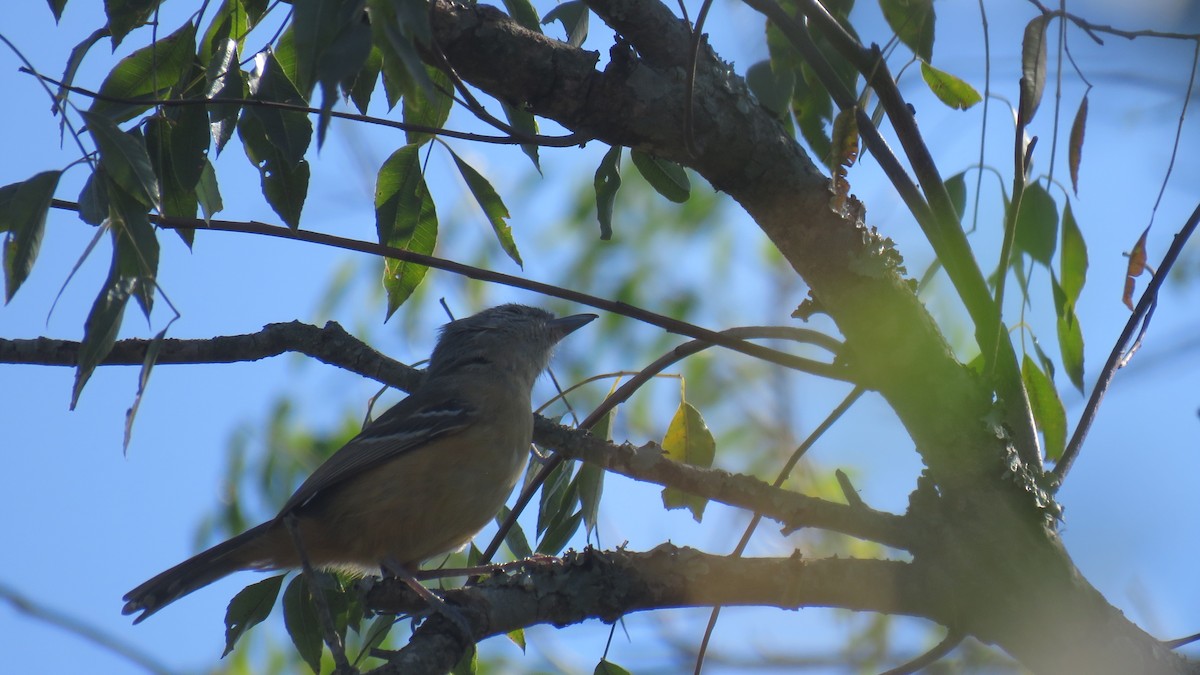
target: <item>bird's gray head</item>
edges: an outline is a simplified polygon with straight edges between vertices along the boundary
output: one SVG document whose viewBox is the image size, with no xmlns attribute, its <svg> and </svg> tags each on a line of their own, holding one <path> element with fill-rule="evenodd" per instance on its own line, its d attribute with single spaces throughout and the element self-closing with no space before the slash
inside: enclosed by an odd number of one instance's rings
<svg viewBox="0 0 1200 675">
<path fill-rule="evenodd" d="M 472 316 L 450 322 L 441 329 L 440 336 L 429 362 L 428 376 L 443 375 L 450 372 L 468 369 L 478 369 L 524 379 L 531 384 L 548 364 L 554 345 L 567 335 L 596 318 L 595 314 L 581 314 L 558 318 L 542 309 L 516 304 L 505 304 L 485 310 Z"/>
</svg>

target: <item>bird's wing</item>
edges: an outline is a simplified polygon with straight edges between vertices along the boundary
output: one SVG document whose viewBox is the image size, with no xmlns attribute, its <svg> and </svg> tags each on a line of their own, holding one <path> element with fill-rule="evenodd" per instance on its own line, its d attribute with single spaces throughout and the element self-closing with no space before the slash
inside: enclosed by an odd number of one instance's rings
<svg viewBox="0 0 1200 675">
<path fill-rule="evenodd" d="M 282 507 L 278 518 L 308 502 L 320 492 L 346 479 L 403 454 L 415 451 L 435 440 L 461 431 L 475 418 L 475 408 L 459 399 L 436 397 L 432 400 L 427 397 L 410 396 L 387 411 L 331 456 L 311 474 Z"/>
</svg>

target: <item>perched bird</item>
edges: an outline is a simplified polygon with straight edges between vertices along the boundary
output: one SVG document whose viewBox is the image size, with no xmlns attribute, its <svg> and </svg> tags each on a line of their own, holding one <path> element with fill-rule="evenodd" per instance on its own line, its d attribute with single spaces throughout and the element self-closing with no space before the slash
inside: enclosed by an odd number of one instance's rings
<svg viewBox="0 0 1200 675">
<path fill-rule="evenodd" d="M 444 325 L 422 382 L 412 394 L 379 417 L 319 466 L 288 500 L 275 518 L 210 548 L 143 583 L 125 595 L 124 615 L 140 612 L 136 624 L 168 604 L 235 571 L 301 567 L 296 538 L 312 567 L 355 570 L 414 570 L 423 560 L 461 548 L 494 517 L 507 499 L 527 463 L 532 433 L 531 388 L 548 363 L 555 343 L 597 317 L 590 313 L 559 318 L 533 307 L 508 303 Z"/>
</svg>

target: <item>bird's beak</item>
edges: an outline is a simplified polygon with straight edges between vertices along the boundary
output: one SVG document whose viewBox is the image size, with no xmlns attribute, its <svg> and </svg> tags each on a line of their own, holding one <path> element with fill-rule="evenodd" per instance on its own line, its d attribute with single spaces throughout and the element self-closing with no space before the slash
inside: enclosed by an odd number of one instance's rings
<svg viewBox="0 0 1200 675">
<path fill-rule="evenodd" d="M 595 314 L 586 313 L 568 316 L 554 319 L 548 322 L 558 337 L 560 339 L 589 323 L 599 316 Z"/>
</svg>

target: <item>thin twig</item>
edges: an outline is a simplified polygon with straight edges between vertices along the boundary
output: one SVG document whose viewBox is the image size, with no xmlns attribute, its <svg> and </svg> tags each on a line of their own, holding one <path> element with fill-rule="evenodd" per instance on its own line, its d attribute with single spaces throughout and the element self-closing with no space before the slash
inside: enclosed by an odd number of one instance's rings
<svg viewBox="0 0 1200 675">
<path fill-rule="evenodd" d="M 416 263 L 481 281 L 501 284 L 623 315 L 664 329 L 670 332 L 705 341 L 784 367 L 840 381 L 851 381 L 850 367 L 823 363 L 727 336 L 717 332 L 628 304 L 537 281 L 384 245 L 317 232 L 300 230 L 253 221 L 233 221 L 151 216 L 151 221 L 163 228 L 219 231 L 261 235 L 318 244 Z M 78 212 L 78 203 L 54 199 L 51 207 Z"/>
<path fill-rule="evenodd" d="M 776 477 L 772 485 L 775 489 L 781 487 L 797 463 L 803 456 L 861 396 L 866 391 L 857 385 L 843 400 L 809 435 L 794 451 Z M 709 643 L 722 607 L 718 605 L 713 607 L 698 651 L 693 675 L 700 674 Z M 755 511 L 730 557 L 740 557 L 745 551 L 752 536 L 764 516 Z"/>
<path fill-rule="evenodd" d="M 1149 319 L 1148 313 L 1157 300 L 1159 290 L 1184 247 L 1200 223 L 1200 205 L 1198 205 L 1183 227 L 1176 235 L 1112 349 L 1103 369 L 1102 369 L 1078 424 L 1061 458 L 1052 471 L 1054 485 L 1060 486 L 1078 455 L 1103 398 L 1121 362 L 1126 346 L 1139 326 Z"/>
<path fill-rule="evenodd" d="M 940 643 L 925 653 L 902 665 L 884 672 L 880 675 L 910 675 L 926 668 L 946 656 L 966 638 L 965 634 L 951 630 Z"/>
<path fill-rule="evenodd" d="M 27 616 L 54 626 L 126 659 L 147 671 L 159 675 L 169 675 L 172 670 L 149 655 L 88 624 L 59 611 L 35 602 L 14 589 L 0 582 L 0 599 L 6 600 L 17 611 Z"/>
<path fill-rule="evenodd" d="M 423 133 L 476 142 L 504 145 L 535 144 L 545 147 L 569 147 L 581 145 L 592 138 L 586 135 L 575 133 L 562 136 L 549 136 L 524 134 L 505 136 L 486 135 L 415 124 L 358 114 L 338 111 L 324 111 L 331 117 L 418 133 Z M 68 91 L 99 100 L 117 104 L 174 107 L 215 104 L 227 104 L 275 109 L 314 115 L 322 115 L 322 109 L 276 101 L 224 97 L 173 99 L 137 98 L 115 97 L 75 86 L 66 86 Z M 57 80 L 39 73 L 31 68 L 21 67 L 19 71 L 58 86 L 63 86 Z"/>
</svg>

